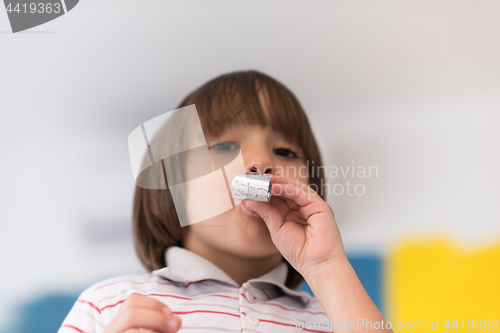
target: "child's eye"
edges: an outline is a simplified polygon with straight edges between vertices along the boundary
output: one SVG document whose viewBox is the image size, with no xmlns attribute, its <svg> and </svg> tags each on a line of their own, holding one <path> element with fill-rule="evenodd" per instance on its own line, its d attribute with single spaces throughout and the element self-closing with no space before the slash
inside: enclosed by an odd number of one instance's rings
<svg viewBox="0 0 500 333">
<path fill-rule="evenodd" d="M 216 143 L 211 143 L 210 148 L 211 150 L 219 152 L 226 152 L 233 151 L 239 149 L 239 146 L 232 142 L 214 142 Z"/>
<path fill-rule="evenodd" d="M 291 150 L 287 148 L 278 148 L 273 151 L 276 155 L 282 156 L 288 158 L 296 158 L 298 157 L 296 153 Z"/>
</svg>

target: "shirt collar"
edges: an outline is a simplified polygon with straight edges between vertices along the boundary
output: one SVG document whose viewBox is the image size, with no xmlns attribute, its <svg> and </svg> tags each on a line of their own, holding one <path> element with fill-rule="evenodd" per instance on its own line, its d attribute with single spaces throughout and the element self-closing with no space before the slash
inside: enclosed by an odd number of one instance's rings
<svg viewBox="0 0 500 333">
<path fill-rule="evenodd" d="M 165 256 L 167 267 L 153 271 L 152 274 L 161 276 L 170 280 L 186 283 L 190 283 L 203 280 L 216 280 L 233 286 L 239 288 L 239 285 L 224 272 L 210 261 L 184 248 L 176 246 L 171 246 L 165 251 Z M 288 273 L 288 267 L 285 262 L 281 262 L 280 264 L 267 273 L 258 278 L 249 280 L 248 283 L 269 283 L 278 286 L 284 292 L 289 295 L 301 298 L 304 303 L 309 303 L 310 299 L 306 296 L 304 292 L 300 292 L 287 288 L 285 284 Z"/>
<path fill-rule="evenodd" d="M 223 271 L 211 262 L 208 260 L 184 248 L 176 246 L 171 246 L 166 251 L 165 256 L 167 267 L 163 269 L 156 271 L 158 274 L 179 282 L 194 282 L 204 280 L 216 280 L 236 286 L 239 285 Z"/>
</svg>

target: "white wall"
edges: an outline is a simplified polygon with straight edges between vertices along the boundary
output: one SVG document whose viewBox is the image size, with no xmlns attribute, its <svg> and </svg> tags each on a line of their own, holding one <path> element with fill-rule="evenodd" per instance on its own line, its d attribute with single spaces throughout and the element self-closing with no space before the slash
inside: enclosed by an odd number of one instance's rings
<svg viewBox="0 0 500 333">
<path fill-rule="evenodd" d="M 0 140 L 2 184 L 0 190 L 2 226 L 0 260 L 0 326 L 12 318 L 14 306 L 46 291 L 79 289 L 108 276 L 144 272 L 134 255 L 129 227 L 134 184 L 127 149 L 127 136 L 138 124 L 174 108 L 188 92 L 217 75 L 237 69 L 259 69 L 277 78 L 294 91 L 305 106 L 328 166 L 377 165 L 380 177 L 354 181 L 366 184 L 365 196 L 332 196 L 330 200 L 349 252 L 382 251 L 406 235 L 451 234 L 463 243 L 473 245 L 499 239 L 500 159 L 498 152 L 500 115 L 500 3 L 496 1 L 313 1 L 110 1 L 85 0 L 65 16 L 23 33 L 11 34 L 6 13 L 0 9 Z"/>
</svg>

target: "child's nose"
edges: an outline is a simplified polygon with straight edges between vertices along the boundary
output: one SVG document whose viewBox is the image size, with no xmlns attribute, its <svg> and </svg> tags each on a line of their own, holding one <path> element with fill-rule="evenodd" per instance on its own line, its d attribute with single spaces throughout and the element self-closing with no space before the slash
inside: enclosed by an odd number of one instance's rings
<svg viewBox="0 0 500 333">
<path fill-rule="evenodd" d="M 267 154 L 260 154 L 259 157 L 253 159 L 247 163 L 246 168 L 246 172 L 251 173 L 259 173 L 274 174 L 275 172 L 275 167 L 271 157 L 269 156 L 262 156 Z"/>
<path fill-rule="evenodd" d="M 264 172 L 259 171 L 256 167 L 251 167 L 250 170 L 251 173 L 265 173 L 267 174 L 272 172 L 272 169 L 271 168 L 267 168 Z"/>
</svg>

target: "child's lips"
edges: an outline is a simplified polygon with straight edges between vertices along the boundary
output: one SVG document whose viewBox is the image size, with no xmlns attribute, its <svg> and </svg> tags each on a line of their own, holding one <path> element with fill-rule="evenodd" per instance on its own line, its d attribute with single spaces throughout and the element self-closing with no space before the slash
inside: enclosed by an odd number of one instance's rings
<svg viewBox="0 0 500 333">
<path fill-rule="evenodd" d="M 259 215 L 253 211 L 252 211 L 245 206 L 245 202 L 241 202 L 241 203 L 240 207 L 241 206 L 243 211 L 248 215 L 254 217 L 259 217 L 260 219 L 260 215 Z"/>
</svg>

